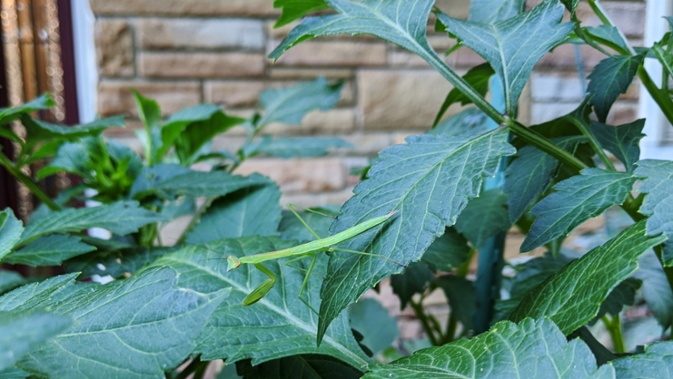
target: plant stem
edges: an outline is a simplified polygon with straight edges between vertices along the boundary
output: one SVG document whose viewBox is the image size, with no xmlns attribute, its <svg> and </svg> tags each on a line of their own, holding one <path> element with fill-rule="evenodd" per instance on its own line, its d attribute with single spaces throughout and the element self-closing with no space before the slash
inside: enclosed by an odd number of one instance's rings
<svg viewBox="0 0 673 379">
<path fill-rule="evenodd" d="M 457 319 L 454 315 L 454 314 L 453 310 L 449 315 L 447 323 L 447 329 L 443 339 L 442 340 L 442 345 L 454 341 L 456 338 L 457 323 Z"/>
<path fill-rule="evenodd" d="M 585 123 L 578 119 L 574 117 L 567 117 L 568 121 L 577 127 L 580 131 L 588 140 L 590 145 L 601 161 L 605 166 L 607 168 L 612 171 L 616 171 L 616 169 L 612 162 L 607 155 L 594 135 L 590 132 Z"/>
<path fill-rule="evenodd" d="M 435 334 L 426 314 L 425 314 L 424 310 L 422 306 L 422 301 L 416 302 L 411 299 L 409 303 L 414 311 L 416 316 L 420 321 L 430 341 L 433 346 L 440 346 L 441 341 Z"/>
<path fill-rule="evenodd" d="M 613 340 L 614 349 L 617 354 L 622 354 L 626 353 L 626 349 L 622 331 L 621 319 L 619 313 L 611 318 L 606 314 L 601 318 L 611 336 L 612 342 Z"/>
<path fill-rule="evenodd" d="M 0 163 L 11 175 L 17 179 L 23 184 L 36 196 L 45 204 L 52 210 L 56 211 L 60 210 L 60 206 L 53 201 L 47 194 L 43 192 L 41 188 L 29 177 L 16 168 L 8 157 L 3 153 L 0 147 Z"/>
</svg>

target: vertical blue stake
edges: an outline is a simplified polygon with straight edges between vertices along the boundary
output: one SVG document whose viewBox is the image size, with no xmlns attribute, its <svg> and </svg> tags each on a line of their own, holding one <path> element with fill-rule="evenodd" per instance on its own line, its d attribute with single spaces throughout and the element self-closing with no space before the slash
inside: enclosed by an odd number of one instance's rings
<svg viewBox="0 0 673 379">
<path fill-rule="evenodd" d="M 475 307 L 475 312 L 473 316 L 474 332 L 478 334 L 488 330 L 494 315 L 495 302 L 499 299 L 503 265 L 504 267 L 504 246 L 507 232 L 505 231 L 491 238 L 482 246 L 477 247 L 478 251 L 478 265 L 475 289 L 476 302 Z M 497 75 L 493 75 L 489 82 L 491 97 L 491 104 L 504 114 L 505 104 L 504 91 L 501 81 Z M 495 177 L 486 179 L 482 191 L 503 187 L 505 179 L 505 169 L 507 162 L 506 158 L 502 158 Z M 488 129 L 492 130 L 499 126 L 489 118 L 488 123 Z"/>
</svg>

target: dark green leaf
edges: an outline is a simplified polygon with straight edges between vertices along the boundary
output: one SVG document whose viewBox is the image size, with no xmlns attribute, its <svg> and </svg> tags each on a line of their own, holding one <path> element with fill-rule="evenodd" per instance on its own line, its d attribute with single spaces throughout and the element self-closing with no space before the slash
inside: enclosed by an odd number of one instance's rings
<svg viewBox="0 0 673 379">
<path fill-rule="evenodd" d="M 18 365 L 22 369 L 54 377 L 117 377 L 132 378 L 163 377 L 164 371 L 178 366 L 194 349 L 195 341 L 209 317 L 226 296 L 226 290 L 205 295 L 188 288 L 178 286 L 179 275 L 172 269 L 164 267 L 146 270 L 128 279 L 118 281 L 102 286 L 86 286 L 80 291 L 51 304 L 50 309 L 55 313 L 71 316 L 75 323 L 62 334 L 57 336 L 23 358 Z"/>
<path fill-rule="evenodd" d="M 0 261 L 2 261 L 5 256 L 10 253 L 16 244 L 20 241 L 22 233 L 24 229 L 22 222 L 15 217 L 11 209 L 6 209 L 0 213 Z"/>
<path fill-rule="evenodd" d="M 524 10 L 525 0 L 472 0 L 470 3 L 470 11 L 469 20 L 476 23 L 487 24 L 492 24 L 515 17 Z"/>
<path fill-rule="evenodd" d="M 485 63 L 470 69 L 462 78 L 476 90 L 480 95 L 485 96 L 489 88 L 489 81 L 494 72 L 493 68 L 489 64 Z M 455 87 L 448 94 L 440 108 L 440 109 L 433 123 L 435 126 L 439 124 L 441 119 L 445 113 L 452 104 L 459 103 L 463 105 L 471 104 L 471 100 Z"/>
<path fill-rule="evenodd" d="M 588 77 L 590 81 L 587 88 L 587 92 L 591 95 L 590 102 L 593 106 L 596 114 L 601 122 L 605 122 L 610 109 L 620 93 L 625 93 L 637 72 L 638 68 L 644 59 L 644 55 L 640 54 L 635 56 L 626 56 L 618 55 L 609 57 L 602 60 L 594 69 Z"/>
<path fill-rule="evenodd" d="M 661 160 L 642 160 L 636 163 L 637 167 L 633 175 L 644 179 L 637 189 L 642 193 L 647 194 L 639 210 L 641 214 L 648 216 L 647 221 L 647 234 L 651 236 L 659 235 L 660 233 L 669 238 L 673 235 L 673 190 L 673 162 Z M 663 261 L 668 266 L 673 265 L 673 242 L 665 242 L 663 249 Z"/>
<path fill-rule="evenodd" d="M 151 163 L 157 163 L 158 153 L 157 155 L 158 150 L 161 146 L 161 111 L 159 105 L 155 100 L 144 97 L 136 90 L 132 88 L 132 92 L 136 101 L 139 116 L 144 125 L 145 132 L 146 134 L 144 139 L 140 139 L 144 142 L 145 152 L 145 158 Z"/>
<path fill-rule="evenodd" d="M 278 204 L 281 196 L 279 188 L 272 181 L 268 180 L 264 185 L 245 188 L 215 200 L 191 231 L 187 235 L 186 242 L 192 244 L 201 244 L 220 239 L 259 235 L 264 235 L 268 236 L 276 234 L 281 217 L 281 208 Z"/>
<path fill-rule="evenodd" d="M 666 342 L 659 342 L 646 346 L 644 353 L 619 358 L 611 362 L 617 374 L 617 377 L 621 379 L 652 379 L 669 378 L 673 377 L 673 342 L 668 341 Z"/>
<path fill-rule="evenodd" d="M 406 144 L 394 146 L 381 152 L 378 160 L 368 172 L 368 178 L 355 188 L 354 195 L 342 208 L 342 213 L 332 226 L 332 232 L 337 233 L 374 217 L 390 213 L 395 210 L 399 212 L 393 219 L 380 227 L 340 245 L 348 250 L 365 251 L 384 256 L 402 264 L 419 260 L 435 238 L 443 234 L 447 225 L 453 225 L 469 200 L 478 195 L 484 178 L 494 174 L 502 156 L 511 155 L 515 151 L 507 142 L 507 131 L 497 130 L 472 139 L 439 135 L 422 135 L 407 137 Z M 351 254 L 332 254 L 326 280 L 321 293 L 322 302 L 319 336 L 336 316 L 369 288 L 384 278 L 401 271 L 401 266 L 379 257 Z"/>
<path fill-rule="evenodd" d="M 505 111 L 511 115 L 515 114 L 518 100 L 535 64 L 549 51 L 564 40 L 574 27 L 573 23 L 561 23 L 564 9 L 562 5 L 553 1 L 546 1 L 531 10 L 515 17 L 492 24 L 459 20 L 440 14 L 436 17 L 446 26 L 448 32 L 458 37 L 462 43 L 470 48 L 489 62 L 503 83 L 505 91 Z"/>
<path fill-rule="evenodd" d="M 666 237 L 646 237 L 645 232 L 645 222 L 641 221 L 629 227 L 603 245 L 593 249 L 581 258 L 573 261 L 535 290 L 528 294 L 511 316 L 514 321 L 528 317 L 547 317 L 554 321 L 565 334 L 569 334 L 593 319 L 597 314 L 601 305 L 612 289 L 631 275 L 637 268 L 637 260 L 647 249 L 663 241 Z"/>
<path fill-rule="evenodd" d="M 570 13 L 574 15 L 577 7 L 580 1 L 581 0 L 561 0 L 562 4 L 563 3 Z"/>
<path fill-rule="evenodd" d="M 29 114 L 35 111 L 49 109 L 57 104 L 52 99 L 50 94 L 46 93 L 31 101 L 18 106 L 7 108 L 0 108 L 0 127 L 8 124 L 19 117 L 24 114 Z"/>
<path fill-rule="evenodd" d="M 589 348 L 579 339 L 568 341 L 551 320 L 535 320 L 527 318 L 521 321 L 518 325 L 507 321 L 499 322 L 488 331 L 469 340 L 464 339 L 439 347 L 434 347 L 418 351 L 411 356 L 400 359 L 389 364 L 375 366 L 362 379 L 417 378 L 481 378 L 492 377 L 513 378 L 614 378 L 614 369 L 608 365 L 598 368 Z"/>
<path fill-rule="evenodd" d="M 120 116 L 116 116 L 108 118 L 96 120 L 86 124 L 70 126 L 62 126 L 39 120 L 26 117 L 22 118 L 24 124 L 30 137 L 33 141 L 37 139 L 42 140 L 50 138 L 55 138 L 62 137 L 71 140 L 88 136 L 93 136 L 98 135 L 110 127 L 120 127 L 124 126 L 124 119 Z"/>
<path fill-rule="evenodd" d="M 624 41 L 618 28 L 614 26 L 604 25 L 600 25 L 595 27 L 587 27 L 582 29 L 589 34 L 590 38 L 601 44 L 610 46 L 621 53 L 629 53 L 629 48 Z"/>
<path fill-rule="evenodd" d="M 487 240 L 499 233 L 507 230 L 511 225 L 508 215 L 507 204 L 508 198 L 499 188 L 482 192 L 478 197 L 471 200 L 467 205 L 456 221 L 456 230 L 466 236 L 474 248 L 483 247 Z"/>
<path fill-rule="evenodd" d="M 404 309 L 415 294 L 422 293 L 428 286 L 433 277 L 433 273 L 424 262 L 411 262 L 401 274 L 391 275 L 390 280 L 393 292 L 397 295 L 400 300 L 400 309 Z"/>
<path fill-rule="evenodd" d="M 8 312 L 12 311 L 16 313 L 28 312 L 36 309 L 40 310 L 50 306 L 54 299 L 60 298 L 59 294 L 66 293 L 71 293 L 74 286 L 74 281 L 78 273 L 69 274 L 52 277 L 41 282 L 26 284 L 0 296 L 0 312 Z"/>
<path fill-rule="evenodd" d="M 323 111 L 333 108 L 339 100 L 341 91 L 343 87 L 343 83 L 329 84 L 325 78 L 321 77 L 313 81 L 302 83 L 290 87 L 280 88 L 271 88 L 264 90 L 260 96 L 260 107 L 264 109 L 262 116 L 257 120 L 256 125 L 258 128 L 274 122 L 278 122 L 288 124 L 299 124 L 306 114 L 313 110 L 319 109 Z"/>
<path fill-rule="evenodd" d="M 310 12 L 329 8 L 328 4 L 323 0 L 274 0 L 274 8 L 282 8 L 282 13 L 274 26 L 276 28 L 287 24 L 303 17 Z"/>
<path fill-rule="evenodd" d="M 5 262 L 12 264 L 22 264 L 35 267 L 40 266 L 60 265 L 64 261 L 73 257 L 95 250 L 95 247 L 83 243 L 78 237 L 66 235 L 51 235 L 39 238 L 20 249 L 12 253 L 5 257 Z"/>
<path fill-rule="evenodd" d="M 488 118 L 486 114 L 475 108 L 468 108 L 451 117 L 440 123 L 432 129 L 428 131 L 428 134 L 442 134 L 456 136 L 475 136 L 488 131 Z"/>
<path fill-rule="evenodd" d="M 1 295 L 25 283 L 26 281 L 21 275 L 13 271 L 5 270 L 0 270 L 0 295 Z"/>
<path fill-rule="evenodd" d="M 394 340 L 398 337 L 399 333 L 397 321 L 394 317 L 390 316 L 387 310 L 376 300 L 368 298 L 351 305 L 349 313 L 351 327 L 360 333 L 364 338 L 359 342 L 369 348 L 372 353 L 376 354 L 391 346 Z"/>
<path fill-rule="evenodd" d="M 599 169 L 589 168 L 582 170 L 580 174 L 558 183 L 554 188 L 555 192 L 541 200 L 531 211 L 536 218 L 521 247 L 521 251 L 529 251 L 535 248 L 546 244 L 559 237 L 566 235 L 576 227 L 590 218 L 597 216 L 610 207 L 617 204 L 622 204 L 630 192 L 636 179 L 628 173 L 607 171 Z"/>
<path fill-rule="evenodd" d="M 319 236 L 324 237 L 329 236 L 329 227 L 338 214 L 339 209 L 336 207 L 321 207 L 317 208 L 310 208 L 305 211 L 298 213 L 304 220 Z M 283 211 L 281 221 L 279 226 L 280 236 L 282 240 L 289 240 L 310 241 L 316 238 L 301 222 L 291 211 Z"/>
<path fill-rule="evenodd" d="M 628 278 L 623 281 L 615 288 L 611 292 L 601 306 L 597 315 L 596 318 L 600 318 L 607 314 L 614 316 L 619 315 L 625 306 L 634 306 L 636 293 L 641 286 L 642 282 L 640 280 L 633 278 Z"/>
<path fill-rule="evenodd" d="M 472 320 L 475 309 L 475 286 L 473 282 L 464 278 L 455 276 L 443 276 L 434 281 L 444 292 L 450 307 L 451 317 L 455 317 L 462 324 L 464 329 L 468 330 L 472 330 Z"/>
<path fill-rule="evenodd" d="M 245 156 L 260 154 L 273 157 L 285 158 L 304 157 L 317 157 L 329 154 L 332 150 L 339 149 L 347 149 L 352 148 L 351 144 L 338 137 L 286 137 L 274 138 L 266 137 L 257 142 L 248 146 L 245 150 L 250 150 Z"/>
<path fill-rule="evenodd" d="M 71 208 L 59 211 L 53 211 L 39 217 L 32 216 L 21 239 L 21 244 L 30 241 L 38 237 L 54 233 L 78 232 L 89 228 L 98 227 L 106 229 L 115 234 L 123 235 L 135 232 L 141 227 L 150 223 L 161 221 L 160 216 L 142 207 L 135 201 L 123 201 L 110 204 L 84 208 Z"/>
<path fill-rule="evenodd" d="M 516 222 L 523 215 L 530 205 L 536 202 L 539 196 L 547 190 L 555 177 L 554 173 L 559 167 L 559 163 L 556 159 L 532 146 L 527 145 L 519 149 L 517 157 L 513 159 L 506 170 L 506 178 L 503 191 L 509 196 L 508 210 L 511 222 Z M 585 137 L 579 136 L 572 137 L 560 137 L 553 139 L 554 143 L 565 150 L 574 153 L 579 145 L 587 141 Z"/>
<path fill-rule="evenodd" d="M 631 123 L 617 126 L 606 125 L 595 121 L 591 121 L 590 129 L 600 143 L 600 145 L 611 153 L 625 165 L 627 171 L 631 172 L 636 161 L 638 161 L 640 154 L 639 141 L 644 135 L 642 131 L 645 123 L 645 119 L 640 119 Z"/>
<path fill-rule="evenodd" d="M 302 355 L 300 356 L 293 356 L 270 361 L 254 366 L 247 361 L 236 364 L 239 369 L 239 373 L 242 374 L 244 379 L 356 379 L 361 377 L 362 373 L 336 359 L 322 355 Z"/>
<path fill-rule="evenodd" d="M 653 252 L 648 252 L 642 256 L 639 262 L 639 269 L 633 276 L 642 280 L 641 293 L 648 306 L 661 326 L 665 329 L 673 324 L 673 292 L 668 281 L 666 276 L 658 259 Z"/>
<path fill-rule="evenodd" d="M 447 228 L 445 234 L 435 239 L 426 251 L 422 258 L 422 261 L 433 266 L 438 269 L 444 271 L 450 271 L 461 266 L 467 260 L 470 249 L 468 242 L 463 235 L 459 233 L 453 228 Z"/>
<path fill-rule="evenodd" d="M 278 282 L 262 299 L 250 306 L 242 306 L 242 300 L 268 277 L 252 265 L 246 264 L 228 273 L 226 257 L 230 255 L 240 256 L 268 252 L 292 246 L 296 243 L 285 242 L 273 237 L 254 236 L 234 239 L 221 240 L 208 244 L 206 249 L 195 246 L 188 246 L 157 261 L 155 265 L 169 265 L 179 271 L 182 284 L 201 292 L 208 293 L 231 287 L 231 294 L 212 316 L 194 353 L 200 354 L 203 360 L 224 359 L 229 363 L 251 358 L 254 365 L 271 360 L 298 354 L 320 354 L 332 356 L 363 371 L 369 363 L 352 335 L 346 314 L 342 315 L 330 328 L 322 345 L 318 348 L 315 343 L 318 315 L 312 310 L 318 308 L 320 301 L 318 293 L 325 270 L 326 254 L 318 253 L 316 266 L 302 295 L 313 309 L 297 297 L 310 262 L 306 259 L 286 265 L 286 260 L 272 260 L 263 264 L 278 277 Z"/>
<path fill-rule="evenodd" d="M 68 317 L 55 314 L 40 312 L 28 314 L 20 314 L 12 312 L 0 312 L 0 370 L 6 369 L 12 366 L 25 354 L 39 347 L 46 341 L 62 332 L 72 324 L 72 320 Z"/>
</svg>

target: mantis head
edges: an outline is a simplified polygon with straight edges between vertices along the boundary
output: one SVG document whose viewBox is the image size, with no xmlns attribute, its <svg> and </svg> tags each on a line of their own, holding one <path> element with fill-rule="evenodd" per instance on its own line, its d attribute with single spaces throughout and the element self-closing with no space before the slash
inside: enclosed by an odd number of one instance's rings
<svg viewBox="0 0 673 379">
<path fill-rule="evenodd" d="M 230 255 L 227 257 L 227 261 L 228 265 L 227 271 L 230 271 L 237 268 L 241 265 L 241 263 L 238 258 L 232 255 Z"/>
</svg>

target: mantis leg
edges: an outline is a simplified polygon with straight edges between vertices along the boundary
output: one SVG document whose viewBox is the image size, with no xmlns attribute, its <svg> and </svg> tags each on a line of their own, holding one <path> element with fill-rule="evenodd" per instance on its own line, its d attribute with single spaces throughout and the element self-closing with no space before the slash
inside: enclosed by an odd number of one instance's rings
<svg viewBox="0 0 673 379">
<path fill-rule="evenodd" d="M 314 268 L 317 259 L 317 255 L 314 251 L 312 254 L 311 264 L 310 262 L 309 267 L 306 271 L 306 274 L 302 283 L 302 285 L 299 292 L 298 297 L 314 314 L 318 315 L 318 312 L 309 304 L 308 300 L 306 300 L 302 298 L 302 294 L 304 290 L 308 283 L 310 276 L 311 273 Z"/>
<path fill-rule="evenodd" d="M 255 303 L 268 293 L 275 284 L 276 280 L 276 275 L 260 263 L 258 263 L 253 265 L 263 273 L 268 276 L 268 279 L 266 280 L 245 297 L 242 302 L 246 306 L 251 305 Z"/>
<path fill-rule="evenodd" d="M 299 214 L 296 210 L 293 205 L 289 204 L 288 203 L 288 208 L 309 231 L 316 239 L 321 239 L 321 238 L 308 224 Z"/>
<path fill-rule="evenodd" d="M 406 269 L 406 265 L 403 264 L 388 257 L 382 255 L 370 253 L 359 251 L 347 249 L 335 248 L 331 248 L 328 250 L 336 252 L 340 251 L 350 253 L 362 255 L 375 257 L 383 259 L 395 264 L 401 267 L 405 267 Z"/>
</svg>

